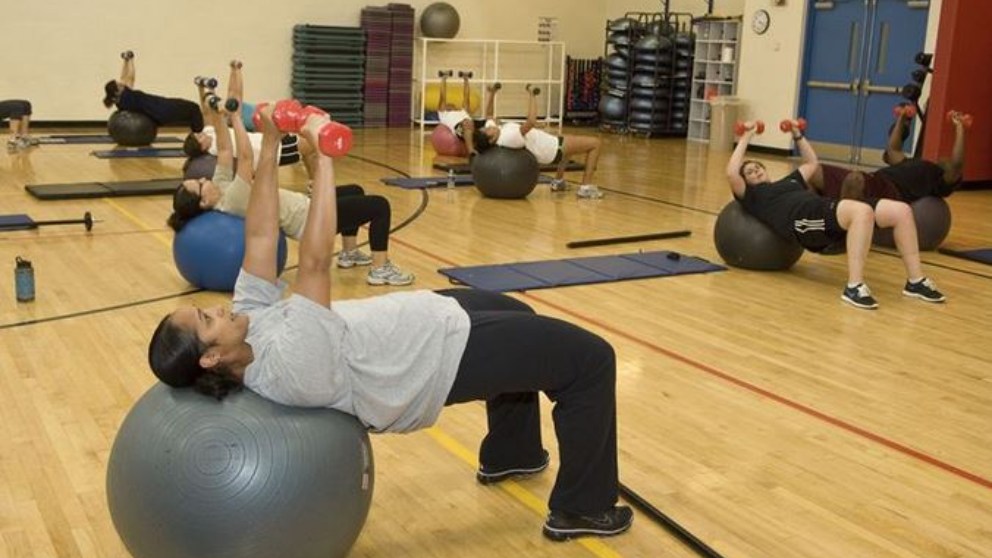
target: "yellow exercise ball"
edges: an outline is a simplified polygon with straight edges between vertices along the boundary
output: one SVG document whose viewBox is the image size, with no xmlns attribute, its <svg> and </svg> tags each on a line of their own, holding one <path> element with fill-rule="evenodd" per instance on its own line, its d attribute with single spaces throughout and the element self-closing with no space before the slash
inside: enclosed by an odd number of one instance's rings
<svg viewBox="0 0 992 558">
<path fill-rule="evenodd" d="M 463 104 L 463 88 L 461 84 L 457 84 L 449 83 L 447 86 L 446 101 L 452 111 L 462 108 Z M 437 111 L 440 98 L 440 84 L 428 84 L 425 91 L 424 104 L 425 110 L 430 111 Z M 474 88 L 470 88 L 470 113 L 475 113 L 480 105 L 480 97 L 479 92 Z"/>
</svg>

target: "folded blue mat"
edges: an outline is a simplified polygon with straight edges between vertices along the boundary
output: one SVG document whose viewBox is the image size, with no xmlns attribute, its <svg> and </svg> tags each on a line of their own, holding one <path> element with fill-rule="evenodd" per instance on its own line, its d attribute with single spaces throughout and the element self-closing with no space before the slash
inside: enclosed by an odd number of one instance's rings
<svg viewBox="0 0 992 558">
<path fill-rule="evenodd" d="M 174 158 L 187 157 L 181 148 L 163 148 L 141 147 L 139 148 L 122 148 L 110 150 L 103 150 L 93 151 L 91 154 L 99 158 L 149 158 L 153 157 L 160 158 Z"/>
<path fill-rule="evenodd" d="M 453 281 L 484 290 L 496 292 L 519 291 L 655 277 L 722 271 L 727 269 L 699 258 L 668 251 L 655 251 L 616 255 L 575 258 L 561 260 L 526 262 L 439 269 L 438 271 Z"/>
<path fill-rule="evenodd" d="M 992 249 L 957 250 L 943 248 L 939 248 L 938 251 L 943 254 L 954 256 L 969 260 L 992 265 Z"/>
<path fill-rule="evenodd" d="M 430 176 L 432 177 L 386 178 L 380 180 L 385 184 L 400 187 L 406 189 L 417 189 L 441 187 L 446 187 L 448 180 L 448 176 Z M 455 186 L 471 186 L 475 184 L 471 175 L 455 175 L 453 179 Z M 538 183 L 545 183 L 550 182 L 551 178 L 543 175 L 538 178 Z"/>
</svg>

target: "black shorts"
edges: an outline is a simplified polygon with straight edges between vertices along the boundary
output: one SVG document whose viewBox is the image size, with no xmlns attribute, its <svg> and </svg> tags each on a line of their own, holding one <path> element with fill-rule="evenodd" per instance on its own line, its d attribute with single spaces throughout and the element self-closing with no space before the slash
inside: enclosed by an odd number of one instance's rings
<svg viewBox="0 0 992 558">
<path fill-rule="evenodd" d="M 30 116 L 32 113 L 32 107 L 29 101 L 23 100 L 5 100 L 0 102 L 0 120 L 8 119 L 19 119 L 25 116 Z"/>
<path fill-rule="evenodd" d="M 796 237 L 803 248 L 812 252 L 821 252 L 830 247 L 846 240 L 847 231 L 841 227 L 837 218 L 837 207 L 841 200 L 824 200 L 820 211 L 809 215 L 804 219 L 795 221 L 794 229 Z M 864 200 L 874 210 L 879 200 L 874 198 Z"/>
<path fill-rule="evenodd" d="M 286 134 L 281 140 L 281 147 L 280 156 L 278 164 L 280 166 L 290 165 L 299 162 L 301 158 L 299 151 L 299 138 L 294 134 Z"/>
<path fill-rule="evenodd" d="M 555 156 L 553 160 L 548 164 L 553 165 L 557 165 L 562 160 L 563 154 L 563 150 L 564 136 L 558 136 L 558 148 Z"/>
</svg>

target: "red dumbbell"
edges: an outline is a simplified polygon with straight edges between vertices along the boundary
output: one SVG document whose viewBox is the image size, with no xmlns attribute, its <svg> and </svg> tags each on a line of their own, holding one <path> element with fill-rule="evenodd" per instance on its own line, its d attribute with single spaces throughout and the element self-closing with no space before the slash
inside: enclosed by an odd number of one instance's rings
<svg viewBox="0 0 992 558">
<path fill-rule="evenodd" d="M 907 119 L 912 119 L 916 117 L 917 111 L 916 107 L 910 104 L 898 104 L 893 109 L 893 116 L 897 119 L 904 115 Z"/>
<path fill-rule="evenodd" d="M 352 146 L 353 140 L 353 133 L 349 126 L 333 121 L 329 121 L 322 126 L 318 133 L 318 148 L 321 153 L 333 157 L 340 157 L 348 154 Z"/>
<path fill-rule="evenodd" d="M 800 118 L 794 121 L 787 119 L 781 120 L 779 127 L 782 132 L 791 132 L 794 127 L 802 132 L 806 131 L 807 123 L 804 118 Z"/>
<path fill-rule="evenodd" d="M 962 124 L 966 128 L 970 128 L 973 122 L 973 118 L 972 115 L 958 112 L 952 110 L 948 111 L 946 116 L 948 121 L 949 122 L 953 123 L 954 115 L 957 114 Z"/>
<path fill-rule="evenodd" d="M 302 115 L 303 109 L 303 105 L 298 101 L 294 99 L 285 99 L 276 102 L 272 112 L 272 118 L 273 122 L 279 130 L 284 133 L 298 133 L 303 121 L 305 121 L 305 116 Z"/>
<path fill-rule="evenodd" d="M 747 123 L 741 121 L 737 121 L 735 125 L 735 134 L 738 136 L 742 136 L 747 130 Z M 760 120 L 756 120 L 754 124 L 755 133 L 760 135 L 764 132 L 765 126 L 764 122 Z"/>
</svg>

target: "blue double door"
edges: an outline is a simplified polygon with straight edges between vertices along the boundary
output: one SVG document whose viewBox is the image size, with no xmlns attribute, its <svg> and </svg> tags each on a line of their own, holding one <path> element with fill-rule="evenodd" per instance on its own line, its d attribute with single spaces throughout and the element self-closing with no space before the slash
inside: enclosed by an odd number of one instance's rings
<svg viewBox="0 0 992 558">
<path fill-rule="evenodd" d="M 811 123 L 807 135 L 821 158 L 857 164 L 880 165 L 893 115 L 893 107 L 904 100 L 900 94 L 902 87 L 911 80 L 911 72 L 917 68 L 913 57 L 924 48 L 929 6 L 929 0 L 805 0 L 809 3 L 806 53 L 801 92 L 800 113 Z"/>
</svg>

